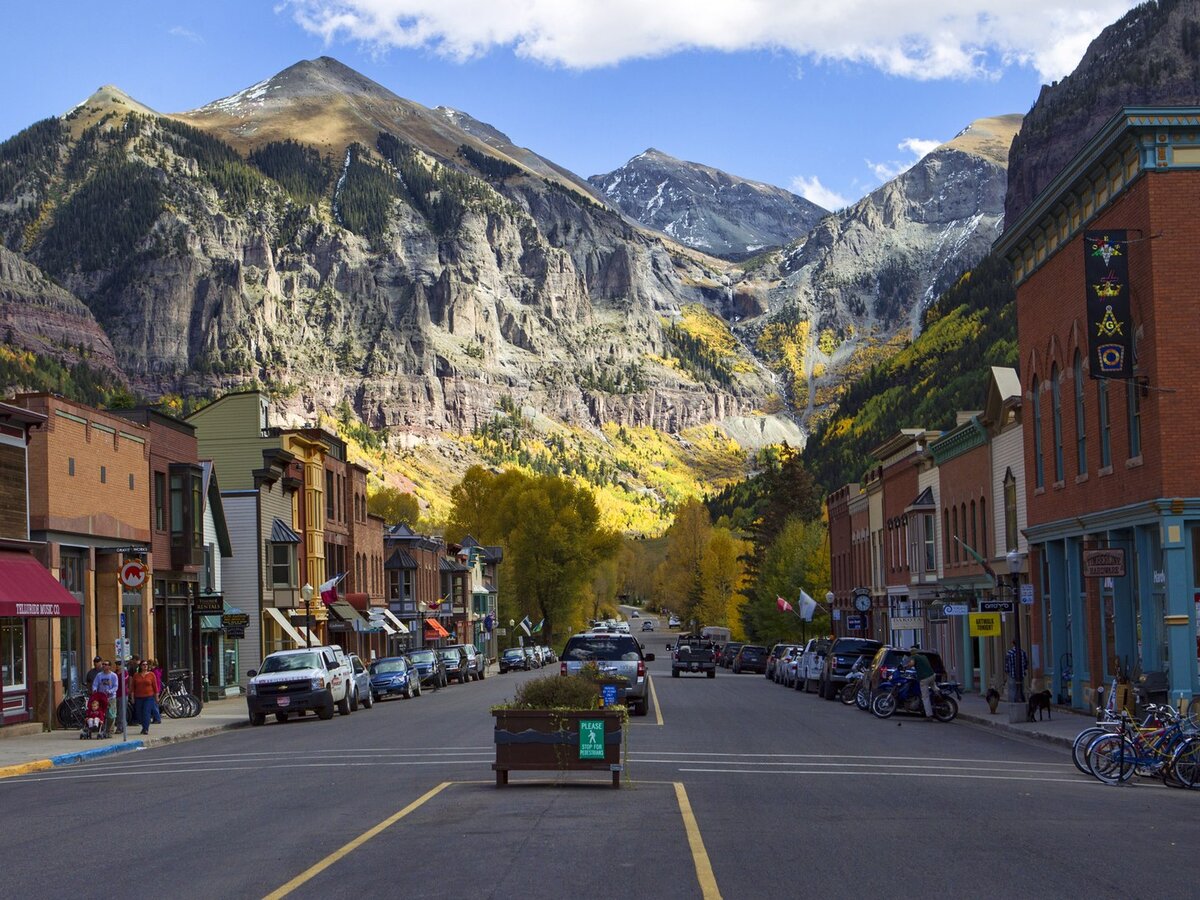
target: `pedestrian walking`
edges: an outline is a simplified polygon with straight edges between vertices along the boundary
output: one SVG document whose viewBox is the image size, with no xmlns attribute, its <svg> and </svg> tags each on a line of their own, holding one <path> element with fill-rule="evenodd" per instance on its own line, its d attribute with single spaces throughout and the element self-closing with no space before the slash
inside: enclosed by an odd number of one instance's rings
<svg viewBox="0 0 1200 900">
<path fill-rule="evenodd" d="M 1006 674 L 1008 678 L 1008 696 L 1009 702 L 1025 702 L 1024 681 L 1028 666 L 1028 659 L 1025 652 L 1014 638 L 1011 648 L 1006 652 L 1004 665 Z"/>
<path fill-rule="evenodd" d="M 104 728 L 99 736 L 103 738 L 108 738 L 112 732 L 116 714 L 117 696 L 119 683 L 116 675 L 112 670 L 112 663 L 105 659 L 101 664 L 101 671 L 96 677 L 92 686 L 92 691 L 102 693 L 107 697 L 108 703 L 105 718 Z"/>
<path fill-rule="evenodd" d="M 161 696 L 163 685 L 163 671 L 157 660 L 152 659 L 148 661 L 150 669 L 154 676 L 156 681 L 155 700 L 153 707 L 153 719 L 152 724 L 161 724 L 161 710 L 158 704 L 157 698 Z"/>
<path fill-rule="evenodd" d="M 153 721 L 157 694 L 156 687 L 157 681 L 147 661 L 142 661 L 137 672 L 131 677 L 131 685 L 135 706 L 135 718 L 141 726 L 141 734 L 148 734 L 150 725 Z"/>
<path fill-rule="evenodd" d="M 93 657 L 92 666 L 87 672 L 84 677 L 82 686 L 85 694 L 90 693 L 96 676 L 102 671 L 102 660 L 100 656 Z"/>
</svg>

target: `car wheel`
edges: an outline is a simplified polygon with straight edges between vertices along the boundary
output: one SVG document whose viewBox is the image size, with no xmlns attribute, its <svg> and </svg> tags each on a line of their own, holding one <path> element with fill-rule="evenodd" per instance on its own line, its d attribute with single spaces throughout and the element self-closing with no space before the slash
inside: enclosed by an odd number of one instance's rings
<svg viewBox="0 0 1200 900">
<path fill-rule="evenodd" d="M 369 693 L 367 697 L 363 698 L 362 703 L 364 708 L 369 709 L 373 707 L 374 703 L 374 696 Z"/>
<path fill-rule="evenodd" d="M 350 695 L 347 693 L 336 705 L 339 713 L 344 716 L 349 715 L 351 711 L 350 700 Z"/>
<path fill-rule="evenodd" d="M 716 669 L 711 669 L 706 672 L 706 676 L 709 678 L 716 678 Z"/>
<path fill-rule="evenodd" d="M 351 711 L 357 711 L 359 707 L 359 699 L 357 690 L 355 690 L 351 697 L 350 703 L 350 707 Z"/>
<path fill-rule="evenodd" d="M 648 713 L 648 703 L 646 700 L 642 700 L 634 708 L 633 714 L 640 717 L 646 716 Z"/>
<path fill-rule="evenodd" d="M 288 721 L 289 717 L 288 713 L 279 712 L 274 714 L 275 720 L 280 723 L 285 723 Z"/>
<path fill-rule="evenodd" d="M 265 724 L 265 714 L 259 713 L 249 713 L 249 719 L 251 726 L 261 726 Z"/>
<path fill-rule="evenodd" d="M 327 702 L 326 705 L 315 711 L 321 720 L 329 720 L 333 718 L 335 710 L 335 707 L 331 697 Z"/>
<path fill-rule="evenodd" d="M 421 694 L 421 686 L 419 682 L 418 682 L 413 689 L 413 692 L 411 696 L 415 697 L 419 697 Z"/>
<path fill-rule="evenodd" d="M 679 678 L 680 676 L 680 671 L 677 669 L 673 668 L 671 674 L 672 678 Z"/>
<path fill-rule="evenodd" d="M 373 693 L 372 696 L 372 702 L 378 702 L 382 698 L 378 695 Z"/>
</svg>

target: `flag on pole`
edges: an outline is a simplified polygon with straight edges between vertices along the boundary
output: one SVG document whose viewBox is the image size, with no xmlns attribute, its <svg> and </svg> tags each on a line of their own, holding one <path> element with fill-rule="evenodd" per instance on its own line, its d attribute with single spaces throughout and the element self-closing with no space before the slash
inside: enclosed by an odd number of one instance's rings
<svg viewBox="0 0 1200 900">
<path fill-rule="evenodd" d="M 544 617 L 537 625 L 532 628 L 532 633 L 538 633 L 542 631 L 544 623 Z"/>
<path fill-rule="evenodd" d="M 532 624 L 527 614 L 519 623 L 519 627 L 522 628 L 527 636 L 532 634 L 531 628 Z"/>
<path fill-rule="evenodd" d="M 984 571 L 991 579 L 993 587 L 999 583 L 995 572 L 986 560 L 974 549 L 968 544 L 955 535 L 955 539 L 963 548 L 981 567 Z"/>
<path fill-rule="evenodd" d="M 817 608 L 817 602 L 801 588 L 798 602 L 799 604 L 799 615 L 805 621 L 812 621 L 814 615 Z"/>
<path fill-rule="evenodd" d="M 777 597 L 777 607 L 780 612 L 794 611 L 792 605 L 781 597 Z"/>
<path fill-rule="evenodd" d="M 319 588 L 319 595 L 322 601 L 328 606 L 337 600 L 336 588 L 337 584 L 345 577 L 345 573 L 340 573 L 329 580 L 321 584 Z"/>
</svg>

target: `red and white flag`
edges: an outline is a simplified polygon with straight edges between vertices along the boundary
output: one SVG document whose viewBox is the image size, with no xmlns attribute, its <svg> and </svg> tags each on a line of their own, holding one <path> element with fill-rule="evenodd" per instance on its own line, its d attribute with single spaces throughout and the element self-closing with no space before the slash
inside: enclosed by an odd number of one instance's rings
<svg viewBox="0 0 1200 900">
<path fill-rule="evenodd" d="M 345 573 L 341 573 L 320 585 L 318 589 L 320 598 L 326 605 L 330 605 L 337 600 L 336 586 L 345 577 Z"/>
<path fill-rule="evenodd" d="M 792 605 L 781 597 L 777 597 L 777 607 L 780 612 L 785 612 L 792 611 L 793 609 Z"/>
</svg>

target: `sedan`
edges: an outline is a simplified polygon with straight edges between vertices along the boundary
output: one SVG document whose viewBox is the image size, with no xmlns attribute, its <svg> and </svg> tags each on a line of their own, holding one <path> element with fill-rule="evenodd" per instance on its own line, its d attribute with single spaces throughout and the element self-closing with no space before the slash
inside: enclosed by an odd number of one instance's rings
<svg viewBox="0 0 1200 900">
<path fill-rule="evenodd" d="M 526 670 L 530 669 L 530 663 L 522 647 L 516 647 L 507 649 L 503 652 L 499 660 L 499 671 L 502 674 L 515 669 Z"/>
<path fill-rule="evenodd" d="M 420 682 L 415 668 L 403 657 L 389 657 L 374 661 L 369 667 L 370 683 L 370 695 L 374 701 L 393 695 L 400 695 L 410 699 L 420 695 Z"/>
</svg>

